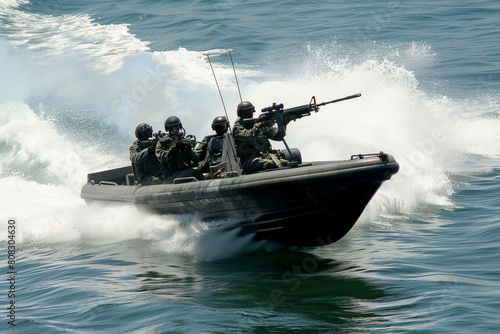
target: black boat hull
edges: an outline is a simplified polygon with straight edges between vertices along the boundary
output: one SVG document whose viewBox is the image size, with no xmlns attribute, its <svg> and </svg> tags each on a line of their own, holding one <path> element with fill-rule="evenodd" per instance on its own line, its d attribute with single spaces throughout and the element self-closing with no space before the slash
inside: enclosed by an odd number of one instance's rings
<svg viewBox="0 0 500 334">
<path fill-rule="evenodd" d="M 253 234 L 255 240 L 267 240 L 287 245 L 304 246 L 320 246 L 332 243 L 346 235 L 356 222 L 370 200 L 384 181 L 390 179 L 393 174 L 397 173 L 399 166 L 392 156 L 384 154 L 343 161 L 304 164 L 294 168 L 286 168 L 235 177 L 185 183 L 147 186 L 130 186 L 105 183 L 97 184 L 91 180 L 83 187 L 81 196 L 87 201 L 130 202 L 148 210 L 162 214 L 189 216 L 229 229 L 238 228 L 241 235 Z"/>
</svg>

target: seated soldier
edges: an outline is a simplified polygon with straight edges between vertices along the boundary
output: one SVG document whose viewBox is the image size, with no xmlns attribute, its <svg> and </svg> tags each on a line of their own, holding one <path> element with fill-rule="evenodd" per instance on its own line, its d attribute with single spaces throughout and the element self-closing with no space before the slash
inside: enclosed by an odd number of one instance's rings
<svg viewBox="0 0 500 334">
<path fill-rule="evenodd" d="M 155 154 L 155 147 L 156 142 L 150 140 L 153 135 L 153 130 L 151 126 L 145 123 L 142 123 L 136 127 L 135 133 L 136 139 L 130 147 L 130 158 L 135 179 L 139 184 L 144 185 L 156 184 L 163 183 L 163 181 L 158 160 Z"/>
<path fill-rule="evenodd" d="M 229 127 L 229 122 L 225 116 L 219 116 L 213 119 L 212 125 L 212 129 L 217 133 L 215 134 L 208 135 L 203 138 L 202 142 L 198 144 L 195 148 L 195 153 L 200 157 L 199 169 L 205 172 L 208 172 L 210 168 L 210 165 L 215 164 L 221 161 L 213 161 L 217 158 L 222 156 L 222 142 L 224 134 L 226 133 Z M 213 139 L 218 141 L 217 145 L 212 142 L 212 145 L 208 145 Z"/>
<path fill-rule="evenodd" d="M 239 117 L 235 122 L 233 129 L 233 135 L 240 160 L 241 167 L 245 173 L 267 169 L 276 168 L 287 166 L 289 162 L 284 157 L 280 151 L 273 151 L 269 139 L 280 141 L 286 136 L 286 127 L 280 119 L 277 120 L 277 128 L 269 121 L 257 122 L 249 129 L 245 128 L 243 120 L 245 119 L 252 118 L 255 109 L 252 103 L 245 101 L 239 104 L 237 108 L 237 114 Z"/>
<path fill-rule="evenodd" d="M 173 183 L 175 178 L 194 177 L 199 180 L 204 180 L 203 173 L 197 168 L 199 161 L 199 157 L 193 150 L 191 141 L 185 137 L 185 131 L 179 118 L 175 116 L 170 116 L 165 122 L 165 129 L 168 133 L 160 139 L 156 146 L 156 154 L 166 183 Z"/>
</svg>

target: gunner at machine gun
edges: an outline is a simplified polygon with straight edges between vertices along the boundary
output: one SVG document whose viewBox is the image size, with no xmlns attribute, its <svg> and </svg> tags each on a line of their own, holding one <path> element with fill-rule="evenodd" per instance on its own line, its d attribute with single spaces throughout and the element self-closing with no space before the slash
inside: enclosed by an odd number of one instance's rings
<svg viewBox="0 0 500 334">
<path fill-rule="evenodd" d="M 267 169 L 277 168 L 287 166 L 289 162 L 279 151 L 273 151 L 269 139 L 275 140 L 279 141 L 283 139 L 286 133 L 286 127 L 281 118 L 274 120 L 266 120 L 259 118 L 252 122 L 252 118 L 255 109 L 252 103 L 245 101 L 239 104 L 237 108 L 237 115 L 240 117 L 235 121 L 233 129 L 233 134 L 238 155 L 240 158 L 240 164 L 243 171 L 247 173 Z M 247 120 L 251 122 L 252 126 L 245 126 L 244 124 Z M 275 121 L 278 126 L 274 126 Z"/>
<path fill-rule="evenodd" d="M 287 165 L 294 166 L 301 162 L 300 152 L 290 150 L 284 138 L 286 135 L 286 126 L 290 121 L 294 121 L 303 117 L 310 116 L 312 112 L 318 112 L 320 107 L 329 104 L 360 97 L 362 94 L 355 94 L 346 97 L 326 102 L 316 103 L 316 99 L 313 95 L 309 104 L 285 109 L 283 105 L 274 103 L 269 107 L 261 109 L 262 113 L 258 118 L 251 118 L 255 109 L 253 105 L 247 101 L 243 102 L 238 105 L 237 112 L 239 117 L 236 121 L 234 126 L 233 133 L 237 149 L 241 162 L 241 168 L 246 172 L 251 172 L 265 169 L 282 167 Z M 271 149 L 271 145 L 268 139 L 283 141 L 286 147 L 286 151 L 276 151 Z"/>
</svg>

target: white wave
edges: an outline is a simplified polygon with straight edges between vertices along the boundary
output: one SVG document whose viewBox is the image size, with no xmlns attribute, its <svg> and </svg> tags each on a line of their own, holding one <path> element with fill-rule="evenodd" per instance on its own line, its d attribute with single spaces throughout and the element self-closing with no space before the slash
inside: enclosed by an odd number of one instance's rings
<svg viewBox="0 0 500 334">
<path fill-rule="evenodd" d="M 12 219 L 16 221 L 16 241 L 20 243 L 29 243 L 33 242 L 50 243 L 73 241 L 89 243 L 107 243 L 139 238 L 154 238 L 169 225 L 173 230 L 178 222 L 142 212 L 132 205 L 116 206 L 101 206 L 87 205 L 79 195 L 79 189 L 72 189 L 63 185 L 42 184 L 15 176 L 11 176 L 0 179 L 0 187 L 1 201 L 7 210 L 3 210 L 0 216 L 2 229 L 6 230 L 7 219 Z M 6 233 L 0 235 L 0 240 L 6 240 Z"/>
<path fill-rule="evenodd" d="M 224 231 L 216 229 L 195 219 L 187 222 L 174 217 L 158 215 L 139 210 L 133 205 L 109 206 L 97 204 L 88 205 L 79 196 L 79 191 L 60 185 L 46 185 L 13 176 L 0 179 L 0 199 L 6 209 L 0 215 L 0 228 L 6 232 L 8 220 L 14 220 L 16 228 L 15 237 L 16 244 L 75 242 L 89 244 L 99 244 L 114 243 L 134 239 L 140 239 L 153 242 L 154 247 L 163 252 L 188 255 L 203 261 L 213 261 L 232 257 L 265 248 L 266 242 L 254 242 L 251 235 L 241 237 L 237 235 L 238 230 Z M 0 241 L 6 241 L 8 236 L 4 232 L 0 237 Z"/>
<path fill-rule="evenodd" d="M 39 14 L 17 9 L 20 4 L 30 3 L 25 1 L 4 0 L 0 5 L 0 20 L 3 24 L 3 28 L 0 32 L 0 37 L 7 38 L 17 46 L 37 53 L 37 57 L 44 62 L 58 63 L 63 59 L 69 59 L 78 56 L 91 62 L 86 63 L 101 72 L 111 72 L 121 67 L 123 58 L 136 52 L 148 50 L 148 43 L 140 40 L 130 33 L 127 24 L 120 24 L 100 25 L 88 14 L 57 15 L 57 3 L 55 9 L 47 5 L 45 13 Z"/>
<path fill-rule="evenodd" d="M 168 223 L 164 224 L 162 229 L 159 228 L 155 230 L 155 235 L 150 235 L 149 238 L 156 241 L 155 246 L 162 251 L 177 254 L 186 254 L 202 261 L 215 261 L 230 258 L 260 250 L 265 250 L 268 244 L 266 241 L 254 241 L 251 234 L 243 236 L 238 235 L 240 229 L 223 230 L 214 226 L 220 223 L 215 223 L 209 224 L 194 220 L 186 222 L 181 222 L 177 220 L 169 220 Z M 227 221 L 222 223 L 227 224 Z"/>
<path fill-rule="evenodd" d="M 26 4 L 27 4 L 31 1 L 27 0 L 2 0 L 0 3 L 0 8 L 4 9 L 4 10 L 10 7 L 18 7 L 19 5 Z"/>
<path fill-rule="evenodd" d="M 101 151 L 97 144 L 93 145 L 86 143 L 71 142 L 67 140 L 65 134 L 59 132 L 54 128 L 53 124 L 37 115 L 25 104 L 20 102 L 6 102 L 0 105 L 0 146 L 2 153 L 0 161 L 4 175 L 8 170 L 11 175 L 18 175 L 30 180 L 34 180 L 42 184 L 61 184 L 73 189 L 78 189 L 85 181 L 85 176 L 90 168 L 100 168 L 107 165 L 113 165 L 116 157 Z"/>
<path fill-rule="evenodd" d="M 468 153 L 499 157 L 500 151 L 495 143 L 499 143 L 499 119 L 494 117 L 486 118 L 465 112 L 473 106 L 482 110 L 486 108 L 485 102 L 478 99 L 455 101 L 444 96 L 429 95 L 420 89 L 414 72 L 395 62 L 387 59 L 367 59 L 353 63 L 346 59 L 332 62 L 333 55 L 325 53 L 319 57 L 316 51 L 313 57 L 323 70 L 320 74 L 306 62 L 302 68 L 296 64 L 292 75 L 278 81 L 267 81 L 245 88 L 250 99 L 260 107 L 282 102 L 288 107 L 308 103 L 313 94 L 321 102 L 361 92 L 363 97 L 321 108 L 319 113 L 289 124 L 286 138 L 290 146 L 299 147 L 305 161 L 347 159 L 353 154 L 384 151 L 394 155 L 400 164 L 400 172 L 382 187 L 370 204 L 365 216 L 372 219 L 382 213 L 412 213 L 423 205 L 452 206 L 450 197 L 454 190 L 449 175 L 451 167 L 465 162 Z M 412 44 L 412 57 L 419 57 Z M 428 61 L 428 52 L 422 52 Z"/>
</svg>

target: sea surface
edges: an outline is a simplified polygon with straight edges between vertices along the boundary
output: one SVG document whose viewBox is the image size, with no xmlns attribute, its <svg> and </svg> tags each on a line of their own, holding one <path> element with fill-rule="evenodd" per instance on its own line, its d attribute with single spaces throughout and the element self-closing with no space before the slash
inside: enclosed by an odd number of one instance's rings
<svg viewBox="0 0 500 334">
<path fill-rule="evenodd" d="M 0 333 L 500 333 L 500 1 L 494 0 L 341 1 L 337 0 L 293 1 L 63 0 L 0 0 Z M 226 112 L 233 123 L 240 94 L 260 108 L 281 102 L 287 107 L 307 104 L 313 95 L 321 102 L 361 92 L 361 98 L 322 107 L 319 113 L 288 125 L 288 145 L 300 148 L 304 161 L 348 159 L 351 154 L 389 152 L 400 162 L 400 172 L 382 186 L 348 235 L 333 245 L 315 248 L 284 247 L 219 232 L 200 222 L 183 223 L 173 217 L 148 214 L 133 207 L 88 206 L 79 196 L 87 173 L 128 165 L 128 152 L 137 124 L 147 122 L 160 131 L 167 116 L 178 115 L 187 131 L 201 138 L 210 132 L 211 119 Z M 224 104 L 220 98 L 208 59 L 212 62 Z M 232 57 L 240 88 L 239 92 L 229 53 Z"/>
</svg>

